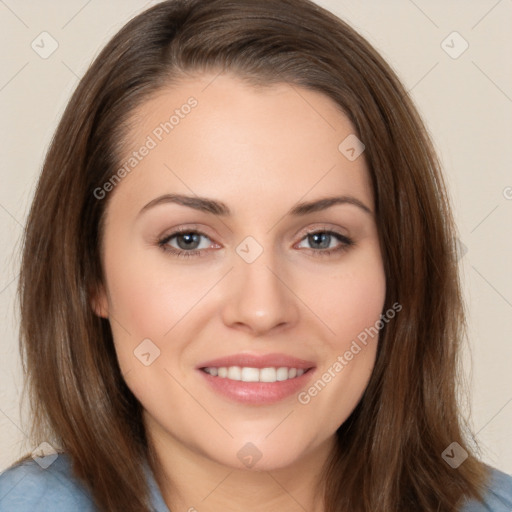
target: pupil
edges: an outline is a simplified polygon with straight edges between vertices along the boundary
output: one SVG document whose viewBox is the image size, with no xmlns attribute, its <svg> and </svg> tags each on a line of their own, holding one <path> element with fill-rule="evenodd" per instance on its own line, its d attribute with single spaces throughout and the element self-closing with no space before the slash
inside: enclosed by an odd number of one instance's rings
<svg viewBox="0 0 512 512">
<path fill-rule="evenodd" d="M 330 239 L 330 235 L 325 233 L 317 233 L 309 236 L 314 240 L 314 243 L 318 243 L 320 241 L 321 248 L 328 248 L 329 246 Z M 318 240 L 321 239 L 323 240 Z"/>
<path fill-rule="evenodd" d="M 194 244 L 194 243 L 198 244 L 199 242 L 199 236 L 198 234 L 188 233 L 189 234 L 184 234 L 177 237 L 178 245 L 179 245 L 181 249 L 189 249 L 191 248 L 190 243 Z M 184 245 L 180 243 L 181 239 L 186 241 Z M 196 249 L 196 246 L 192 247 Z"/>
</svg>

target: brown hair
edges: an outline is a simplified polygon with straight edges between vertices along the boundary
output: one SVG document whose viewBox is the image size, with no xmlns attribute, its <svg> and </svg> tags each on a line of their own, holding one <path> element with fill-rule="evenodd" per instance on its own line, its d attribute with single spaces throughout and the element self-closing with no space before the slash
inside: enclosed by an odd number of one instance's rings
<svg viewBox="0 0 512 512">
<path fill-rule="evenodd" d="M 21 352 L 33 414 L 31 435 L 35 445 L 47 440 L 71 456 L 74 473 L 85 482 L 101 511 L 149 511 L 148 495 L 141 462 L 152 459 L 142 420 L 142 407 L 125 384 L 118 365 L 108 321 L 93 314 L 90 295 L 103 279 L 100 257 L 102 222 L 108 199 L 98 200 L 93 191 L 109 180 L 118 168 L 121 145 L 129 127 L 130 114 L 156 91 L 198 71 L 231 72 L 255 85 L 285 82 L 324 93 L 336 102 L 349 119 L 366 147 L 364 155 L 371 177 L 387 285 L 384 311 L 397 301 L 404 309 L 381 330 L 375 368 L 361 401 L 337 432 L 337 447 L 326 469 L 325 511 L 332 512 L 416 510 L 439 512 L 456 510 L 466 497 L 480 498 L 488 470 L 465 441 L 457 400 L 461 378 L 459 348 L 466 328 L 457 265 L 454 223 L 439 164 L 425 128 L 409 96 L 390 67 L 368 43 L 343 21 L 308 0 L 172 0 L 162 2 L 134 18 L 113 37 L 81 80 L 66 109 L 47 155 L 26 226 L 19 290 L 21 310 Z M 471 455 L 458 469 L 452 469 L 440 455 L 455 440 Z"/>
</svg>

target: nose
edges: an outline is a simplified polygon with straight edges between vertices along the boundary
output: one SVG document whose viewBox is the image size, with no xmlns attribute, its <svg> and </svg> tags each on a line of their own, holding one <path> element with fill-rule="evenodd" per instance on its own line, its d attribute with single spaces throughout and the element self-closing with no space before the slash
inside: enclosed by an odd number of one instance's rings
<svg viewBox="0 0 512 512">
<path fill-rule="evenodd" d="M 253 263 L 248 263 L 240 258 L 235 262 L 235 266 L 226 285 L 226 294 L 222 309 L 222 317 L 225 325 L 245 331 L 256 336 L 260 336 L 274 330 L 289 328 L 297 323 L 299 316 L 298 299 L 294 292 L 292 279 L 281 269 L 276 264 L 269 251 L 264 251 Z"/>
</svg>

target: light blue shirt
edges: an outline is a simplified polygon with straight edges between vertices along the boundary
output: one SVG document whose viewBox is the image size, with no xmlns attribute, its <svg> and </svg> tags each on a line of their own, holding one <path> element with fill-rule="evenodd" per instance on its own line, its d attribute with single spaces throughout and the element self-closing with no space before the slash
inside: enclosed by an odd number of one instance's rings
<svg viewBox="0 0 512 512">
<path fill-rule="evenodd" d="M 41 465 L 33 459 L 9 468 L 0 475 L 0 512 L 68 512 L 72 511 L 89 512 L 97 512 L 89 493 L 81 483 L 72 476 L 69 456 L 61 452 L 57 457 L 45 470 L 42 466 L 51 461 L 51 454 L 40 459 Z M 512 512 L 512 476 L 493 468 L 483 504 L 472 501 L 467 502 L 461 512 Z M 163 499 L 149 466 L 145 465 L 144 469 L 150 489 L 152 512 L 170 512 Z"/>
</svg>

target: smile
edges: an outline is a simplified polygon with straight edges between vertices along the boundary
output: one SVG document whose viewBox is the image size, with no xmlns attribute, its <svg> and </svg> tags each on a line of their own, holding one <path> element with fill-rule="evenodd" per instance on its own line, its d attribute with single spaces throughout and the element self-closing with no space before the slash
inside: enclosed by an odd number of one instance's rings
<svg viewBox="0 0 512 512">
<path fill-rule="evenodd" d="M 273 367 L 259 368 L 249 367 L 232 366 L 228 367 L 208 367 L 201 369 L 213 377 L 226 378 L 234 381 L 253 382 L 261 382 L 272 383 L 278 381 L 284 381 L 302 376 L 307 370 L 294 368 L 282 367 Z"/>
</svg>

